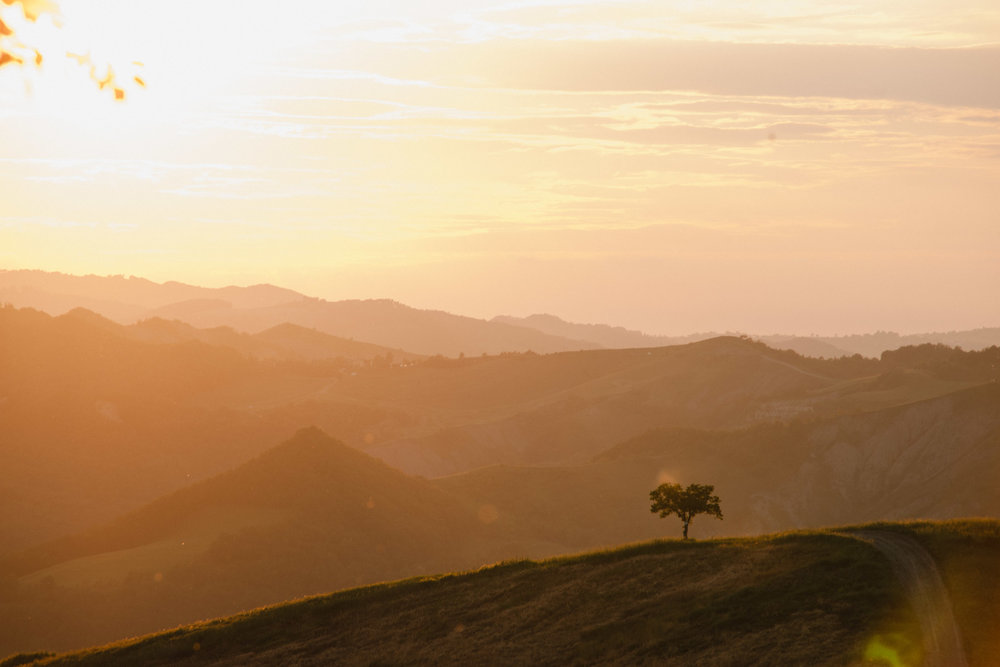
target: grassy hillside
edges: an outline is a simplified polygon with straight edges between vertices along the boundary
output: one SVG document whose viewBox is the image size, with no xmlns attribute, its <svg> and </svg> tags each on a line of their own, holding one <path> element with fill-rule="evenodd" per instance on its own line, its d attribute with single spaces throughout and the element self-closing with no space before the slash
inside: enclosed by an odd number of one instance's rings
<svg viewBox="0 0 1000 667">
<path fill-rule="evenodd" d="M 405 580 L 316 597 L 49 659 L 40 664 L 66 665 L 353 664 L 661 664 L 673 660 L 685 665 L 859 665 L 867 653 L 889 641 L 901 656 L 919 656 L 919 633 L 897 582 L 884 559 L 866 543 L 844 536 L 817 532 L 701 542 L 660 541 L 578 556 L 541 561 L 510 562 L 468 573 Z"/>
</svg>

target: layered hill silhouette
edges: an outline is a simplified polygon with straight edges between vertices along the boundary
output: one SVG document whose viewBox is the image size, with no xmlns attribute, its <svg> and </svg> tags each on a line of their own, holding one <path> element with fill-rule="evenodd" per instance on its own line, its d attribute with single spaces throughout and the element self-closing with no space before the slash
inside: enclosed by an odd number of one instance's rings
<svg viewBox="0 0 1000 667">
<path fill-rule="evenodd" d="M 8 474 L 0 481 L 11 505 L 21 509 L 0 516 L 1 553 L 102 522 L 163 494 L 242 463 L 302 426 L 315 425 L 411 474 L 435 477 L 490 465 L 562 465 L 582 463 L 616 443 L 658 427 L 735 428 L 757 423 L 868 411 L 939 396 L 992 380 L 995 373 L 989 353 L 940 353 L 937 347 L 916 348 L 911 358 L 814 360 L 743 339 L 725 338 L 660 349 L 587 351 L 549 355 L 513 354 L 452 360 L 431 358 L 412 366 L 413 358 L 386 351 L 366 364 L 334 359 L 286 362 L 250 357 L 248 337 L 230 332 L 192 331 L 185 325 L 156 322 L 126 327 L 80 309 L 56 318 L 35 311 L 6 308 L 0 310 L 5 355 L 0 359 L 0 416 L 5 434 L 0 460 Z M 234 348 L 201 340 L 234 341 Z M 175 339 L 179 330 L 184 342 L 149 342 Z"/>
<path fill-rule="evenodd" d="M 1000 496 L 995 483 L 1000 467 L 1000 385 L 991 384 L 915 403 L 859 414 L 788 423 L 767 423 L 729 431 L 674 428 L 655 430 L 625 441 L 581 465 L 536 467 L 494 466 L 435 480 L 440 487 L 471 502 L 496 507 L 499 526 L 547 544 L 558 544 L 563 551 L 611 545 L 663 535 L 680 536 L 680 523 L 663 523 L 648 514 L 648 498 L 637 489 L 650 489 L 666 481 L 711 480 L 724 501 L 726 521 L 696 520 L 692 526 L 697 536 L 748 534 L 885 519 L 948 518 L 967 516 L 1000 516 Z"/>
<path fill-rule="evenodd" d="M 507 315 L 495 316 L 492 321 L 535 329 L 549 334 L 572 339 L 589 341 L 606 348 L 616 349 L 627 348 L 646 348 L 685 344 L 716 337 L 721 334 L 715 333 L 692 334 L 687 336 L 663 336 L 647 334 L 643 332 L 605 324 L 584 324 L 568 322 L 554 315 L 548 314 L 534 314 L 526 317 L 515 317 Z"/>
<path fill-rule="evenodd" d="M 160 318 L 150 318 L 126 327 L 121 331 L 132 339 L 154 343 L 180 343 L 196 341 L 219 347 L 231 348 L 246 356 L 262 359 L 293 361 L 343 360 L 353 362 L 370 362 L 380 358 L 400 363 L 414 362 L 425 357 L 404 350 L 388 348 L 374 344 L 342 338 L 292 324 L 281 324 L 255 334 L 240 333 L 226 326 L 202 330 L 178 320 L 167 320 Z"/>
<path fill-rule="evenodd" d="M 341 357 L 305 362 L 317 347 L 314 332 L 275 331 L 277 342 L 267 342 L 267 349 L 302 361 L 259 360 L 239 351 L 260 348 L 255 338 L 227 332 L 191 332 L 187 326 L 152 322 L 125 328 L 88 311 L 76 310 L 56 318 L 28 309 L 0 308 L 0 426 L 5 434 L 0 447 L 0 488 L 6 506 L 17 510 L 0 513 L 0 554 L 111 518 L 163 494 L 246 461 L 305 424 L 320 424 L 360 443 L 373 424 L 403 420 L 378 407 L 323 402 L 322 407 L 294 400 L 304 392 L 369 365 Z M 389 351 L 322 337 L 320 348 L 347 353 Z M 233 347 L 204 343 L 203 339 L 234 343 Z M 169 329 L 150 336 L 149 325 Z M 236 396 L 221 401 L 216 395 L 235 392 Z M 266 402 L 270 404 L 251 406 L 249 400 Z M 150 338 L 180 342 L 148 342 Z"/>
<path fill-rule="evenodd" d="M 995 350 L 978 353 L 954 352 L 968 361 L 969 367 L 951 372 L 938 367 L 946 361 L 932 361 L 936 347 L 930 346 L 898 365 L 892 356 L 883 361 L 848 358 L 837 360 L 809 359 L 742 338 L 724 337 L 681 346 L 640 350 L 591 351 L 527 357 L 471 365 L 434 379 L 434 392 L 420 398 L 427 407 L 465 409 L 465 424 L 451 425 L 415 438 L 383 438 L 368 449 L 402 470 L 434 477 L 497 463 L 517 465 L 580 463 L 618 441 L 661 427 L 732 429 L 762 422 L 812 418 L 874 410 L 942 395 L 993 380 Z M 417 394 L 408 383 L 428 388 L 427 376 L 413 375 L 401 379 L 383 398 L 394 401 L 396 392 Z M 494 403 L 484 405 L 484 394 Z"/>
<path fill-rule="evenodd" d="M 679 526 L 649 513 L 647 491 L 664 481 L 713 483 L 723 499 L 726 521 L 695 521 L 691 533 L 699 538 L 884 519 L 997 514 L 999 347 L 972 352 L 929 343 L 884 353 L 880 358 L 811 359 L 743 337 L 723 337 L 670 347 L 426 358 L 286 324 L 256 335 L 153 318 L 128 327 L 81 308 L 56 317 L 35 310 L 6 307 L 0 309 L 0 503 L 0 583 L 10 650 L 75 646 L 335 588 L 478 565 L 512 557 L 541 557 L 679 533 Z"/>
<path fill-rule="evenodd" d="M 752 337 L 776 349 L 791 350 L 803 356 L 834 359 L 859 354 L 866 357 L 878 358 L 885 352 L 909 346 L 928 344 L 939 344 L 971 350 L 980 350 L 1000 344 L 1000 327 L 970 330 L 902 335 L 894 332 L 832 336 L 809 336 L 772 334 L 766 335 L 756 334 Z M 611 349 L 646 347 L 657 347 L 690 343 L 726 335 L 732 333 L 706 332 L 680 336 L 651 335 L 638 331 L 601 324 L 586 324 L 572 323 L 550 314 L 536 314 L 526 317 L 496 316 L 493 321 L 536 329 L 549 334 L 590 342 Z"/>
<path fill-rule="evenodd" d="M 389 299 L 327 301 L 268 284 L 245 287 L 205 288 L 174 282 L 158 283 L 132 276 L 79 276 L 30 270 L 0 270 L 0 303 L 35 308 L 56 316 L 81 306 L 124 325 L 147 319 L 179 320 L 202 329 L 228 327 L 243 333 L 258 333 L 283 324 L 292 324 L 331 335 L 424 355 L 467 356 L 529 350 L 539 353 L 585 349 L 655 347 L 691 343 L 728 334 L 710 332 L 679 336 L 658 336 L 608 325 L 570 323 L 548 313 L 524 317 L 498 316 L 489 321 L 436 311 L 414 309 Z M 979 350 L 1000 344 L 1000 327 L 973 330 L 903 335 L 892 332 L 839 336 L 753 335 L 773 348 L 792 350 L 804 356 L 832 358 L 856 355 L 877 358 L 886 350 L 931 343 Z"/>
<path fill-rule="evenodd" d="M 488 559 L 494 538 L 484 532 L 489 528 L 474 509 L 426 481 L 409 477 L 315 429 L 303 429 L 289 440 L 233 470 L 168 495 L 105 526 L 45 544 L 0 561 L 3 577 L 19 582 L 6 601 L 10 608 L 32 609 L 32 623 L 15 613 L 6 615 L 1 646 L 9 650 L 13 641 L 43 644 L 54 640 L 64 647 L 170 625 L 306 595 L 399 577 L 400 573 L 429 573 L 476 566 Z M 142 599 L 140 607 L 127 602 Z"/>
<path fill-rule="evenodd" d="M 733 431 L 674 429 L 655 431 L 621 443 L 584 465 L 529 467 L 494 466 L 434 480 L 409 477 L 311 428 L 233 471 L 175 493 L 101 528 L 50 542 L 0 561 L 11 599 L 48 621 L 36 644 L 63 648 L 112 637 L 115 629 L 135 632 L 319 591 L 522 556 L 544 556 L 680 533 L 680 523 L 661 520 L 648 511 L 647 491 L 663 481 L 712 480 L 723 500 L 726 521 L 695 520 L 694 536 L 748 534 L 808 526 L 852 523 L 878 518 L 950 517 L 1000 514 L 995 481 L 1000 463 L 1000 390 L 995 382 L 937 398 L 867 413 L 786 424 L 763 424 Z M 108 601 L 143 600 L 123 618 Z M 88 621 L 81 625 L 64 616 L 71 608 Z M 15 628 L 11 641 L 21 642 L 30 632 Z M 33 645 L 13 642 L 7 649 L 23 649 Z"/>
<path fill-rule="evenodd" d="M 35 271 L 0 271 L 0 303 L 34 308 L 58 315 L 78 307 L 86 308 L 122 324 L 153 318 L 182 321 L 198 328 L 229 327 L 244 333 L 258 333 L 281 325 L 292 324 L 332 335 L 424 355 L 441 354 L 451 356 L 533 350 L 538 353 L 599 347 L 595 344 L 548 335 L 533 329 L 492 322 L 436 311 L 415 309 L 391 300 L 351 300 L 330 302 L 269 285 L 246 287 L 205 288 L 171 282 L 161 284 L 134 277 L 73 276 Z"/>
</svg>

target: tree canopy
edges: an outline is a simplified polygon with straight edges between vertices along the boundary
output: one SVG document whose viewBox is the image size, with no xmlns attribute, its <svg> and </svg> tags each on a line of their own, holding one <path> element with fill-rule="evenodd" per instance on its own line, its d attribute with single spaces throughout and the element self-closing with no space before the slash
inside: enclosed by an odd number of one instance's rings
<svg viewBox="0 0 1000 667">
<path fill-rule="evenodd" d="M 676 483 L 665 483 L 650 492 L 651 512 L 660 514 L 661 519 L 675 513 L 683 523 L 683 538 L 688 539 L 688 528 L 693 518 L 699 514 L 708 514 L 714 516 L 718 519 L 723 519 L 719 497 L 713 494 L 714 490 L 714 485 L 692 484 L 685 488 Z"/>
</svg>

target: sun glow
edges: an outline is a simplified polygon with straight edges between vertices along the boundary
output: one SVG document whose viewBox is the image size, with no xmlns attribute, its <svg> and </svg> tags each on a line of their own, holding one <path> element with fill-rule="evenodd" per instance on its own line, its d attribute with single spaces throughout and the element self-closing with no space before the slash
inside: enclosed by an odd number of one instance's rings
<svg viewBox="0 0 1000 667">
<path fill-rule="evenodd" d="M 107 31 L 107 21 L 94 22 L 92 12 L 79 12 L 80 6 L 69 4 L 68 13 L 53 3 L 30 2 L 26 4 L 11 2 L 2 14 L 3 30 L 12 47 L 4 49 L 7 61 L 29 66 L 23 73 L 28 92 L 50 96 L 56 88 L 68 96 L 75 96 L 73 81 L 88 79 L 101 90 L 106 90 L 116 99 L 124 99 L 127 87 L 145 85 L 139 73 L 141 63 L 129 60 L 124 51 L 115 49 L 114 31 Z"/>
<path fill-rule="evenodd" d="M 8 112 L 46 120 L 46 130 L 31 139 L 37 145 L 57 146 L 61 154 L 106 154 L 108 146 L 129 143 L 156 144 L 165 126 L 188 128 L 193 115 L 210 111 L 249 79 L 259 76 L 264 64 L 283 44 L 294 43 L 295 25 L 301 23 L 300 17 L 273 10 L 273 3 L 220 0 L 207 4 L 184 0 L 169 3 L 126 0 L 63 0 L 48 11 L 33 13 L 34 5 L 4 7 L 3 19 L 16 37 L 12 59 L 22 66 L 0 68 L 0 92 L 8 103 Z"/>
</svg>

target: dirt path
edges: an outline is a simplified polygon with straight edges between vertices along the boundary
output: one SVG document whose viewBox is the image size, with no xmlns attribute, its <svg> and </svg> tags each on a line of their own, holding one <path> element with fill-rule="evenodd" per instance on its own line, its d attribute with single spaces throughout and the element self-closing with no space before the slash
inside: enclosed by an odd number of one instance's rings
<svg viewBox="0 0 1000 667">
<path fill-rule="evenodd" d="M 870 543 L 888 558 L 893 569 L 903 584 L 920 624 L 924 643 L 925 667 L 967 667 L 968 663 L 964 652 L 948 594 L 935 563 L 930 555 L 916 540 L 903 534 L 886 531 L 865 530 L 845 534 Z"/>
</svg>

